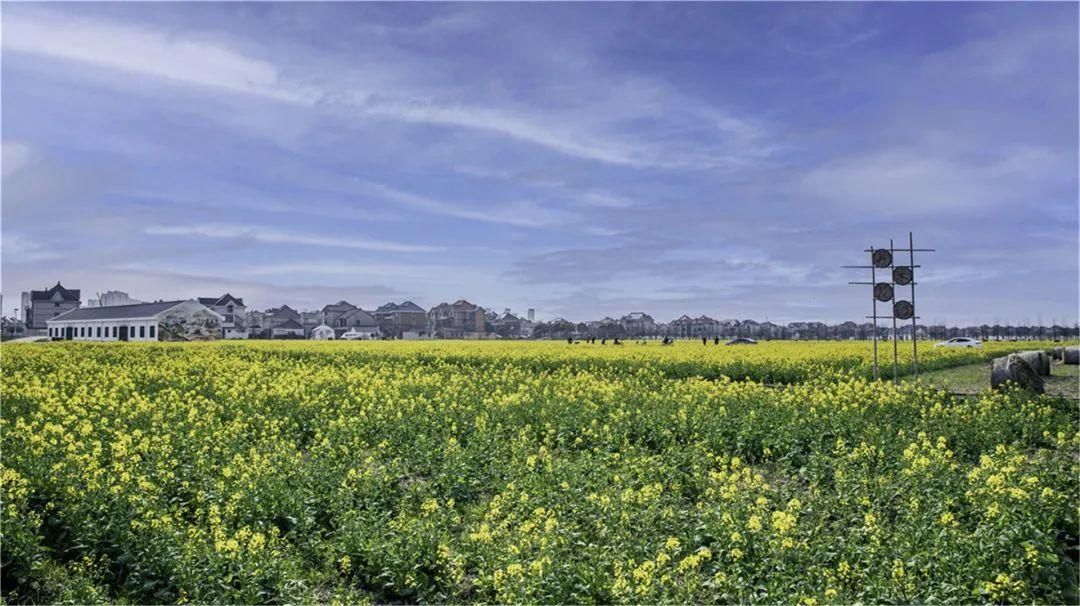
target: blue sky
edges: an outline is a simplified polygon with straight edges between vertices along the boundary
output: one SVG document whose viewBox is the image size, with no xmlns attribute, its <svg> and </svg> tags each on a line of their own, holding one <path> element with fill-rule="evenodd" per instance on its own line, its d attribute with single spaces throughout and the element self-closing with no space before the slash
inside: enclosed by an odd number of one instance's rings
<svg viewBox="0 0 1080 606">
<path fill-rule="evenodd" d="M 918 243 L 935 248 L 920 276 L 919 313 L 927 322 L 1075 322 L 1078 308 L 1078 53 L 1076 4 L 322 4 L 282 3 L 4 4 L 2 18 L 2 274 L 7 314 L 21 291 L 62 282 L 92 295 L 115 288 L 142 299 L 208 296 L 230 291 L 258 309 L 285 303 L 312 309 L 343 298 L 366 308 L 410 298 L 426 307 L 464 297 L 482 305 L 581 320 L 644 310 L 663 322 L 683 314 L 779 320 L 851 320 L 866 314 L 868 294 L 845 283 L 862 277 L 838 266 L 861 261 L 860 250 L 915 231 Z"/>
</svg>

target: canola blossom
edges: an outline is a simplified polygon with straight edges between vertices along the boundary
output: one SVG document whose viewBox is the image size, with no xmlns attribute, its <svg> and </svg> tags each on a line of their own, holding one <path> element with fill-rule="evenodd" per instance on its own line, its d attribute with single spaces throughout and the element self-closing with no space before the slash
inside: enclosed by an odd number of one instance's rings
<svg viewBox="0 0 1080 606">
<path fill-rule="evenodd" d="M 9 603 L 137 603 L 394 602 L 634 603 L 1071 602 L 1076 594 L 1080 435 L 1075 402 L 1013 390 L 959 398 L 925 386 L 870 382 L 868 343 L 768 343 L 756 347 L 651 346 L 592 347 L 562 343 L 434 343 L 55 344 L 4 346 L 0 419 L 3 599 Z M 919 366 L 928 369 L 985 360 L 1013 346 L 993 343 L 984 350 L 926 350 Z"/>
</svg>

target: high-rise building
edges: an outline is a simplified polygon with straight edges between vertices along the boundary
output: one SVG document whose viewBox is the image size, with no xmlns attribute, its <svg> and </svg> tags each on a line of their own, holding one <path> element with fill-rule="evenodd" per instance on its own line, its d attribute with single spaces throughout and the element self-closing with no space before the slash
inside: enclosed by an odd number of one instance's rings
<svg viewBox="0 0 1080 606">
<path fill-rule="evenodd" d="M 535 322 L 535 309 L 533 308 L 528 308 L 527 313 L 527 318 L 529 322 Z"/>
</svg>

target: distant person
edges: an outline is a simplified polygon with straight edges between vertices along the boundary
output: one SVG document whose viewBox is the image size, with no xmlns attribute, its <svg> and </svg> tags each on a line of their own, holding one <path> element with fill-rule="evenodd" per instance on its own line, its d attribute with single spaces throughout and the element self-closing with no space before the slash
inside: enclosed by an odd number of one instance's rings
<svg viewBox="0 0 1080 606">
<path fill-rule="evenodd" d="M 614 340 L 613 344 L 617 346 L 621 346 L 622 344 L 619 338 L 617 336 Z"/>
<path fill-rule="evenodd" d="M 707 338 L 704 336 L 702 336 L 701 339 L 703 346 L 707 346 Z"/>
<path fill-rule="evenodd" d="M 606 345 L 606 338 L 603 338 L 601 341 L 601 345 Z"/>
<path fill-rule="evenodd" d="M 715 345 L 719 345 L 720 343 L 720 339 L 719 337 L 715 337 L 714 339 L 714 343 Z"/>
<path fill-rule="evenodd" d="M 567 339 L 567 343 L 572 345 L 573 344 L 573 340 L 571 336 L 570 338 L 568 335 Z"/>
</svg>

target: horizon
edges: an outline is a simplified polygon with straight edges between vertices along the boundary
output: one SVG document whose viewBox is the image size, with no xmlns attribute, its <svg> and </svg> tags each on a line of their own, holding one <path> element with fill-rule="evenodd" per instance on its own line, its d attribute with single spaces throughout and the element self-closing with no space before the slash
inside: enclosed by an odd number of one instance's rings
<svg viewBox="0 0 1080 606">
<path fill-rule="evenodd" d="M 348 4 L 85 4 L 3 5 L 2 281 L 8 316 L 20 293 L 61 283 L 84 294 L 121 290 L 141 300 L 203 298 L 230 292 L 252 308 L 318 309 L 342 299 L 366 309 L 409 299 L 429 307 L 463 298 L 498 311 L 536 309 L 537 319 L 589 320 L 643 311 L 658 319 L 681 315 L 834 324 L 867 316 L 869 293 L 846 282 L 866 277 L 841 266 L 865 262 L 863 250 L 914 233 L 916 245 L 937 249 L 920 259 L 918 312 L 924 325 L 1075 325 L 1080 305 L 1078 60 L 1077 4 L 574 4 L 570 5 Z"/>
</svg>

